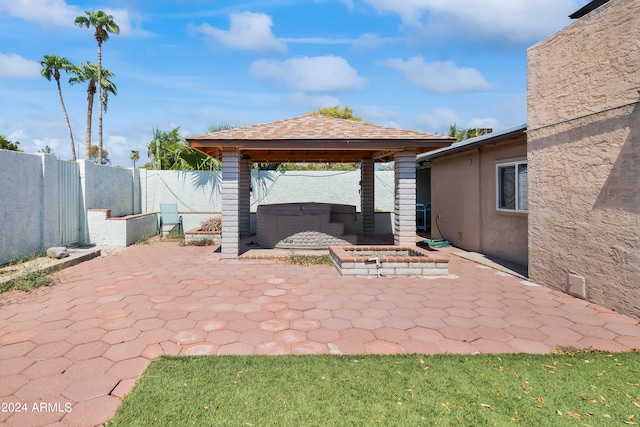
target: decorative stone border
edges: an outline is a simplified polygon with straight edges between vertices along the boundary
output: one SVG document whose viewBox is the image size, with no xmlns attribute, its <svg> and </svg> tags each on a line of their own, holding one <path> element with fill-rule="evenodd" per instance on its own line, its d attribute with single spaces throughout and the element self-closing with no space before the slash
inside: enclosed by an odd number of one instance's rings
<svg viewBox="0 0 640 427">
<path fill-rule="evenodd" d="M 343 276 L 447 276 L 449 259 L 444 258 L 434 258 L 425 250 L 418 247 L 398 246 L 358 246 L 336 247 L 331 246 L 329 252 L 334 265 Z"/>
</svg>

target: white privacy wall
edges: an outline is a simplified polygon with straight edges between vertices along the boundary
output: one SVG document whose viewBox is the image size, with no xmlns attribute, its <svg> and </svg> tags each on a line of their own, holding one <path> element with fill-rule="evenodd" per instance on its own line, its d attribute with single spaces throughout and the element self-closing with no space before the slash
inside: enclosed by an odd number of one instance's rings
<svg viewBox="0 0 640 427">
<path fill-rule="evenodd" d="M 134 170 L 100 165 L 87 161 L 80 161 L 80 173 L 82 177 L 83 185 L 83 198 L 87 209 L 110 209 L 113 217 L 117 217 L 132 214 L 141 213 L 139 203 L 135 200 L 139 198 L 139 190 L 134 179 Z M 137 176 L 138 172 L 136 169 L 135 173 Z"/>
<path fill-rule="evenodd" d="M 81 179 L 82 195 L 84 206 L 82 210 L 80 229 L 81 242 L 88 243 L 92 241 L 89 235 L 87 209 L 110 209 L 112 218 L 141 213 L 139 181 L 139 170 L 128 169 L 100 165 L 84 160 L 79 162 Z"/>
<path fill-rule="evenodd" d="M 43 170 L 41 157 L 12 151 L 0 150 L 0 264 L 39 252 L 41 250 L 44 226 L 43 221 L 42 191 L 43 183 Z"/>
<path fill-rule="evenodd" d="M 83 245 L 92 241 L 88 224 L 87 209 L 109 209 L 113 218 L 135 214 L 159 212 L 161 203 L 176 203 L 184 219 L 187 230 L 198 226 L 203 219 L 221 211 L 221 172 L 135 170 L 98 165 L 81 159 L 78 164 L 81 193 L 79 203 L 79 242 Z M 65 192 L 59 180 L 58 165 L 64 162 L 49 154 L 28 154 L 0 149 L 0 264 L 39 253 L 48 247 L 60 244 L 60 207 L 67 199 L 62 196 Z M 255 213 L 258 205 L 293 202 L 319 202 L 355 205 L 360 212 L 360 171 L 266 171 L 252 170 L 251 212 Z M 377 171 L 375 175 L 375 207 L 377 211 L 394 212 L 394 171 Z M 391 228 L 386 217 L 384 223 L 376 228 L 385 232 Z"/>
<path fill-rule="evenodd" d="M 355 205 L 360 212 L 360 195 L 359 191 L 360 171 L 272 171 L 252 170 L 251 212 L 255 212 L 258 205 L 295 202 L 333 203 Z M 220 172 L 179 171 L 159 171 L 142 169 L 140 173 L 141 204 L 143 212 L 159 211 L 159 205 L 163 203 L 177 203 L 179 212 L 221 212 Z M 394 212 L 394 171 L 377 171 L 375 175 L 375 207 L 377 211 Z"/>
</svg>

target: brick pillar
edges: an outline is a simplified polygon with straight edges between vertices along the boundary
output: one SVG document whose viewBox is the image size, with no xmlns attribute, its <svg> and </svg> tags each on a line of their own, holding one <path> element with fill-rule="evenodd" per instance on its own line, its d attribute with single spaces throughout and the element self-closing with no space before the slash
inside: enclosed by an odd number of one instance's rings
<svg viewBox="0 0 640 427">
<path fill-rule="evenodd" d="M 416 155 L 415 151 L 403 151 L 395 153 L 394 159 L 395 195 L 394 223 L 395 227 L 394 234 L 394 244 L 398 246 L 414 246 L 416 242 L 416 163 Z"/>
<path fill-rule="evenodd" d="M 250 235 L 250 211 L 251 189 L 251 159 L 241 159 L 240 163 L 239 180 L 240 178 L 239 189 L 239 232 L 242 237 Z"/>
<path fill-rule="evenodd" d="M 374 163 L 373 159 L 361 160 L 361 181 L 360 192 L 361 202 L 362 224 L 362 235 L 371 235 L 375 234 L 375 204 L 374 183 L 375 179 L 374 172 Z"/>
<path fill-rule="evenodd" d="M 221 255 L 222 259 L 236 259 L 239 254 L 239 193 L 240 183 L 240 152 L 237 150 L 223 150 L 222 155 L 222 220 L 221 243 Z"/>
</svg>

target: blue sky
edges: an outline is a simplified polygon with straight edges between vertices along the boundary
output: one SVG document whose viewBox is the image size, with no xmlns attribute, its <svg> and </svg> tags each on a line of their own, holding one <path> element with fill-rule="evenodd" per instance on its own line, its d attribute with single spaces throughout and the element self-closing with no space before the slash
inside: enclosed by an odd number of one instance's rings
<svg viewBox="0 0 640 427">
<path fill-rule="evenodd" d="M 0 0 L 0 134 L 15 142 L 26 152 L 35 152 L 47 145 L 62 159 L 71 159 L 69 136 L 54 81 L 49 82 L 40 75 L 42 57 L 53 54 L 67 58 L 74 63 L 97 62 L 97 46 L 91 29 L 81 29 L 72 22 L 86 10 L 103 10 L 113 16 L 121 31 L 103 44 L 103 66 L 114 73 L 118 94 L 109 98 L 109 108 L 104 117 L 104 144 L 114 165 L 130 167 L 129 151 L 140 150 L 142 163 L 148 161 L 147 147 L 155 128 L 170 130 L 179 125 L 184 136 L 204 133 L 209 126 L 225 122 L 233 125 L 255 124 L 297 116 L 324 106 L 348 105 L 365 120 L 381 125 L 444 134 L 452 122 L 461 127 L 489 127 L 499 130 L 526 123 L 526 49 L 572 22 L 567 16 L 586 4 L 588 0 L 261 0 L 232 1 L 190 0 L 107 0 L 100 2 L 77 0 Z M 76 141 L 83 159 L 87 105 L 85 85 L 70 86 L 63 73 L 62 91 Z M 97 103 L 94 108 L 93 143 L 98 142 Z"/>
</svg>

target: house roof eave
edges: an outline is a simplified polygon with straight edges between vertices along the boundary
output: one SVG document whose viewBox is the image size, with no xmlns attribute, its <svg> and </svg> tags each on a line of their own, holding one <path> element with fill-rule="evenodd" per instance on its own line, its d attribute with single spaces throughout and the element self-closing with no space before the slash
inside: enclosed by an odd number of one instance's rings
<svg viewBox="0 0 640 427">
<path fill-rule="evenodd" d="M 472 149 L 477 147 L 510 139 L 526 134 L 527 128 L 526 123 L 518 126 L 480 136 L 455 143 L 448 147 L 443 148 L 425 153 L 417 156 L 416 162 L 419 163 L 429 161 L 444 156 Z"/>
</svg>

